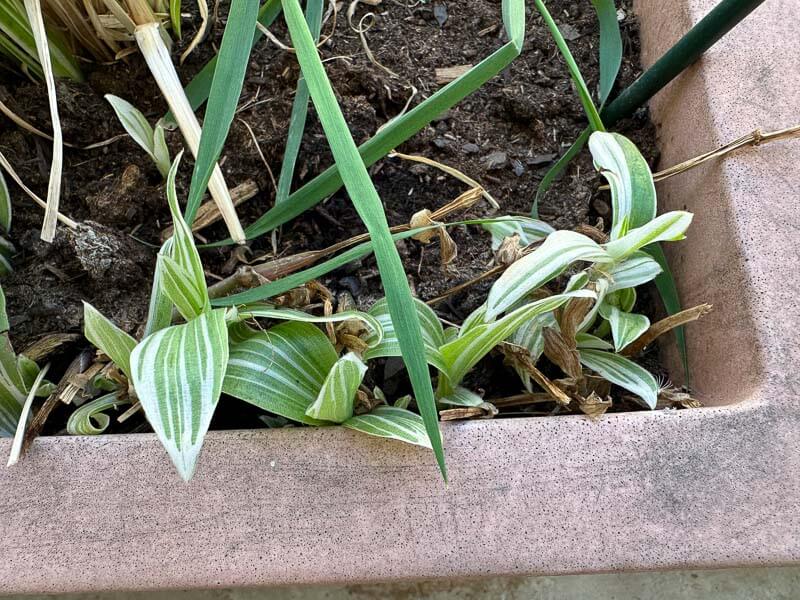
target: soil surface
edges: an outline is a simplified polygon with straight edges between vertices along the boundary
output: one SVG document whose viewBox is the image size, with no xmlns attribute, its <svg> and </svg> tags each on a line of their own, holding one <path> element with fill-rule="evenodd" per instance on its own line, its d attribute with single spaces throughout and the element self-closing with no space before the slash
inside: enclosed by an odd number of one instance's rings
<svg viewBox="0 0 800 600">
<path fill-rule="evenodd" d="M 15 348 L 22 349 L 47 334 L 82 331 L 82 301 L 89 302 L 134 336 L 140 330 L 146 313 L 154 261 L 161 233 L 170 223 L 161 176 L 145 153 L 126 136 L 97 149 L 66 148 L 61 211 L 82 224 L 74 232 L 60 225 L 54 245 L 39 241 L 42 212 L 12 184 L 14 221 L 11 238 L 18 251 L 12 260 L 15 272 L 3 280 Z M 523 54 L 509 68 L 397 150 L 449 164 L 479 181 L 502 205 L 496 212 L 484 201 L 452 218 L 468 218 L 494 214 L 528 214 L 541 177 L 587 124 L 566 67 L 541 19 L 530 11 Z M 370 11 L 378 15 L 366 38 L 379 67 L 368 59 L 358 34 L 349 27 L 344 12 L 324 23 L 322 55 L 356 142 L 363 143 L 410 101 L 412 107 L 439 88 L 436 69 L 476 63 L 505 43 L 498 0 L 438 1 L 422 4 L 386 0 L 378 7 L 359 5 L 353 24 Z M 260 191 L 237 209 L 244 224 L 251 223 L 275 202 L 273 175 L 279 172 L 298 71 L 294 56 L 263 39 L 253 52 L 240 104 L 220 164 L 230 187 L 254 180 Z M 103 95 L 111 93 L 132 101 L 153 123 L 167 108 L 140 57 L 136 54 L 110 66 L 86 65 L 86 82 L 58 82 L 59 104 L 65 140 L 76 146 L 90 145 L 124 133 Z M 438 244 L 401 243 L 400 249 L 413 289 L 425 301 L 486 271 L 493 258 L 488 234 L 476 226 L 451 229 L 459 256 L 445 268 L 441 267 Z M 432 167 L 388 157 L 370 168 L 391 225 L 407 223 L 416 211 L 441 207 L 469 187 Z M 568 229 L 610 218 L 609 199 L 585 151 L 542 201 L 539 216 L 555 227 Z M 321 248 L 365 231 L 346 194 L 342 190 L 282 228 L 276 249 L 281 256 Z M 547 4 L 561 27 L 591 89 L 596 89 L 598 77 L 598 32 L 594 10 L 588 1 L 552 0 Z M 44 197 L 49 173 L 50 143 L 0 119 L 0 147 L 28 186 Z M 375 262 L 370 257 L 321 279 L 337 297 L 346 292 L 365 310 L 382 294 Z M 49 131 L 47 99 L 42 85 L 6 76 L 0 99 L 36 127 Z M 333 162 L 312 105 L 293 186 L 295 190 Z M 229 247 L 202 252 L 210 282 L 231 274 L 242 262 L 274 253 L 270 234 L 249 243 L 243 255 Z M 488 358 L 469 376 L 468 386 L 485 391 L 487 398 L 519 392 L 520 387 L 499 358 Z M 630 84 L 640 74 L 637 23 L 627 1 L 619 8 L 625 53 L 616 91 Z M 490 279 L 435 306 L 441 318 L 458 323 L 485 299 Z M 178 70 L 185 83 L 207 62 L 222 35 L 226 2 L 208 38 Z M 655 162 L 654 132 L 644 109 L 617 129 L 634 139 L 647 158 Z M 219 410 L 214 427 L 261 426 L 257 410 L 237 401 L 235 411 Z M 404 392 L 403 378 L 372 374 L 388 394 Z M 179 177 L 179 196 L 187 192 L 191 160 L 186 158 Z M 199 232 L 210 242 L 227 236 L 219 223 Z M 178 131 L 166 133 L 173 156 L 183 145 Z M 282 18 L 270 28 L 277 38 L 289 42 Z M 87 345 L 78 341 L 63 351 L 65 363 Z M 47 426 L 55 432 L 64 426 L 56 412 Z M 189 31 L 174 49 L 175 60 L 193 32 Z M 645 296 L 637 309 L 651 313 Z"/>
</svg>

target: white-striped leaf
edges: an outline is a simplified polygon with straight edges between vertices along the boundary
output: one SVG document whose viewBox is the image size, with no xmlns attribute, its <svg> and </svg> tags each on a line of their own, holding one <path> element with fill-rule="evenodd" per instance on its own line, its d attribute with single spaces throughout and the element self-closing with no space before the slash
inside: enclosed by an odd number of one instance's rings
<svg viewBox="0 0 800 600">
<path fill-rule="evenodd" d="M 333 323 L 351 320 L 361 320 L 371 329 L 368 344 L 372 346 L 376 346 L 381 343 L 384 335 L 383 327 L 380 321 L 371 314 L 353 310 L 341 312 L 325 316 L 312 315 L 298 310 L 281 308 L 266 304 L 251 304 L 239 307 L 238 314 L 238 320 L 245 320 L 255 318 L 263 318 L 287 321 L 296 321 L 310 323 Z"/>
<path fill-rule="evenodd" d="M 610 262 L 610 258 L 604 249 L 588 237 L 573 231 L 557 231 L 549 236 L 542 245 L 530 254 L 512 264 L 495 283 L 490 291 L 487 303 L 487 320 L 491 320 L 511 307 L 525 296 L 561 274 L 568 266 L 577 261 Z"/>
<path fill-rule="evenodd" d="M 458 386 L 457 386 L 453 392 L 445 397 L 439 398 L 438 400 L 439 404 L 454 406 L 471 407 L 481 406 L 484 402 L 482 397 L 468 389 Z"/>
<path fill-rule="evenodd" d="M 400 345 L 393 322 L 390 315 L 386 298 L 382 298 L 373 305 L 368 312 L 379 324 L 383 333 L 382 339 L 378 341 L 375 334 L 366 339 L 370 348 L 363 353 L 364 360 L 371 360 L 384 357 L 398 357 L 402 356 Z M 441 323 L 433 310 L 425 303 L 415 298 L 414 303 L 421 327 L 422 336 L 428 362 L 438 368 L 441 363 L 438 353 L 439 348 L 444 344 L 444 331 Z"/>
<path fill-rule="evenodd" d="M 452 393 L 469 370 L 473 367 L 499 343 L 524 324 L 539 315 L 549 312 L 562 305 L 572 298 L 596 298 L 592 291 L 583 290 L 564 294 L 556 295 L 522 306 L 495 322 L 474 327 L 465 335 L 441 347 L 440 351 L 445 368 L 439 380 L 439 397 L 446 397 Z"/>
<path fill-rule="evenodd" d="M 10 231 L 12 219 L 12 210 L 9 190 L 1 168 L 0 171 L 0 227 L 6 232 Z"/>
<path fill-rule="evenodd" d="M 169 153 L 164 140 L 163 127 L 160 127 L 160 138 L 156 137 L 156 132 L 141 112 L 133 105 L 120 97 L 106 93 L 105 98 L 110 104 L 123 127 L 128 134 L 153 160 L 163 177 L 167 177 L 170 167 Z"/>
<path fill-rule="evenodd" d="M 575 337 L 577 348 L 580 349 L 609 350 L 613 350 L 614 346 L 608 342 L 596 336 L 586 333 L 578 333 Z"/>
<path fill-rule="evenodd" d="M 559 327 L 552 311 L 535 317 L 524 324 L 514 332 L 506 341 L 527 350 L 533 364 L 537 362 L 544 350 L 544 327 Z M 513 367 L 526 390 L 533 391 L 530 374 L 528 370 L 519 366 L 515 365 Z"/>
<path fill-rule="evenodd" d="M 130 356 L 137 343 L 134 338 L 119 328 L 88 303 L 84 302 L 84 334 L 86 339 L 108 356 L 127 377 L 131 378 L 131 371 Z"/>
<path fill-rule="evenodd" d="M 625 236 L 605 244 L 605 249 L 614 261 L 619 261 L 632 255 L 637 251 L 655 242 L 668 241 L 678 241 L 685 238 L 684 233 L 692 222 L 693 214 L 683 211 L 673 211 L 659 216 L 643 226 L 629 231 Z"/>
<path fill-rule="evenodd" d="M 171 245 L 169 257 L 173 260 L 185 271 L 181 285 L 192 290 L 191 294 L 185 297 L 202 298 L 202 308 L 191 314 L 182 314 L 188 320 L 210 309 L 210 304 L 203 269 L 199 254 L 195 246 L 191 230 L 183 217 L 178 201 L 175 185 L 176 176 L 183 152 L 177 155 L 168 175 L 166 189 L 168 202 L 174 226 L 173 241 Z M 175 280 L 168 277 L 165 267 L 162 271 L 162 282 L 165 286 L 164 292 L 169 296 L 178 292 L 176 288 L 169 289 L 169 282 Z M 194 303 L 188 303 L 184 307 L 194 306 Z"/>
<path fill-rule="evenodd" d="M 596 297 L 595 302 L 580 324 L 577 331 L 580 332 L 585 332 L 592 326 L 595 321 L 600 306 L 608 293 L 609 284 L 607 280 L 601 277 L 596 281 L 594 285 Z"/>
<path fill-rule="evenodd" d="M 23 355 L 16 355 L 6 334 L 1 334 L 0 339 L 0 437 L 13 436 L 17 427 L 23 405 L 40 371 L 39 367 L 32 361 Z M 40 397 L 49 395 L 54 388 L 53 384 L 46 381 L 39 385 L 35 395 Z"/>
<path fill-rule="evenodd" d="M 357 391 L 367 370 L 366 364 L 355 354 L 351 352 L 338 359 L 328 374 L 315 401 L 306 411 L 306 415 L 314 419 L 341 423 L 353 416 L 354 400 Z"/>
<path fill-rule="evenodd" d="M 551 226 L 542 221 L 528 217 L 512 216 L 502 216 L 480 225 L 485 229 L 492 234 L 492 250 L 497 250 L 500 246 L 505 238 L 515 235 L 519 236 L 520 245 L 525 246 L 542 240 L 555 231 Z"/>
<path fill-rule="evenodd" d="M 486 319 L 486 315 L 488 308 L 485 302 L 468 315 L 464 320 L 458 332 L 457 337 L 462 337 L 474 328 L 478 326 L 483 325 L 490 321 Z"/>
<path fill-rule="evenodd" d="M 609 293 L 622 289 L 629 288 L 633 288 L 653 280 L 662 272 L 661 266 L 645 252 L 637 251 L 631 255 L 628 259 L 620 263 L 615 263 L 609 271 L 608 276 L 610 282 Z"/>
<path fill-rule="evenodd" d="M 589 148 L 593 157 L 595 167 L 607 180 L 611 189 L 613 218 L 610 239 L 615 240 L 625 235 L 630 229 L 642 226 L 652 220 L 656 214 L 656 192 L 651 171 L 647 162 L 633 143 L 620 134 L 596 131 L 589 137 Z"/>
<path fill-rule="evenodd" d="M 193 474 L 201 447 L 220 396 L 229 356 L 227 327 L 224 309 L 216 309 L 202 314 L 186 323 L 163 329 L 147 337 L 138 344 L 131 355 L 131 371 L 134 388 L 149 421 L 184 480 L 189 480 Z"/>
<path fill-rule="evenodd" d="M 243 341 L 232 344 L 223 389 L 225 393 L 250 403 L 267 411 L 298 422 L 320 426 L 326 423 L 306 415 L 306 410 L 316 400 L 328 374 L 337 360 L 337 353 L 325 334 L 312 324 L 301 322 L 287 322 L 254 334 Z"/>
<path fill-rule="evenodd" d="M 622 311 L 631 312 L 636 302 L 637 296 L 636 288 L 624 288 L 619 290 L 618 290 L 608 296 L 607 300 L 611 305 L 618 306 Z"/>
<path fill-rule="evenodd" d="M 130 398 L 126 396 L 121 398 L 119 392 L 112 392 L 91 401 L 77 408 L 69 417 L 66 428 L 69 435 L 98 435 L 104 433 L 110 423 L 110 417 L 104 412 L 112 408 L 132 403 Z"/>
<path fill-rule="evenodd" d="M 163 292 L 186 320 L 190 320 L 203 312 L 208 303 L 208 297 L 204 289 L 198 288 L 190 273 L 176 261 L 166 255 L 160 254 L 157 258 L 157 267 L 160 271 L 160 280 Z"/>
<path fill-rule="evenodd" d="M 590 349 L 579 349 L 580 360 L 583 365 L 596 372 L 606 380 L 623 388 L 641 398 L 643 405 L 652 410 L 656 407 L 658 392 L 658 385 L 654 377 L 645 369 L 627 358 L 613 353 Z"/>
<path fill-rule="evenodd" d="M 421 417 L 415 413 L 399 407 L 379 406 L 367 414 L 354 416 L 343 423 L 344 427 L 378 437 L 397 440 L 431 449 L 431 445 Z"/>
<path fill-rule="evenodd" d="M 614 342 L 615 350 L 619 352 L 643 334 L 650 327 L 650 321 L 646 316 L 629 312 L 623 311 L 613 305 L 603 302 L 600 307 L 600 313 L 602 317 L 609 321 Z"/>
<path fill-rule="evenodd" d="M 151 293 L 148 310 L 148 314 L 144 334 L 145 337 L 170 325 L 172 321 L 172 313 L 173 305 L 171 301 L 164 291 L 164 286 L 163 281 L 164 277 L 161 262 L 158 258 L 165 256 L 171 256 L 174 238 L 170 238 L 164 242 L 158 254 L 156 265 L 151 288 Z"/>
</svg>

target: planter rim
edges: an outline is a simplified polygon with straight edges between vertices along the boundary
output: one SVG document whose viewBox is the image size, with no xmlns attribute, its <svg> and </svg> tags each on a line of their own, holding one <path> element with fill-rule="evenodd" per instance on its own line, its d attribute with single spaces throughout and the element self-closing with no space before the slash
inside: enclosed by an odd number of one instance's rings
<svg viewBox="0 0 800 600">
<path fill-rule="evenodd" d="M 698 387 L 714 405 L 703 409 L 610 414 L 597 423 L 578 416 L 442 423 L 451 483 L 443 484 L 432 456 L 424 449 L 373 439 L 342 428 L 210 431 L 193 481 L 183 484 L 153 434 L 39 438 L 17 467 L 0 470 L 0 593 L 44 593 L 376 582 L 397 580 L 795 564 L 800 563 L 800 426 L 800 343 L 785 333 L 800 330 L 800 273 L 784 265 L 797 263 L 798 215 L 785 213 L 785 199 L 796 197 L 800 168 L 789 143 L 777 143 L 711 163 L 658 187 L 663 208 L 686 207 L 697 214 L 694 229 L 705 228 L 670 254 L 686 306 L 710 299 L 717 309 L 689 340 L 699 373 Z M 772 0 L 769 9 L 760 8 L 651 103 L 664 161 L 671 164 L 759 127 L 773 129 L 795 124 L 798 96 L 786 98 L 786 90 L 800 90 L 800 31 L 794 27 L 795 0 Z M 678 0 L 667 4 L 634 0 L 642 25 L 643 61 L 650 63 L 715 4 L 713 0 Z M 10 441 L 0 439 L 0 457 L 9 451 Z"/>
</svg>

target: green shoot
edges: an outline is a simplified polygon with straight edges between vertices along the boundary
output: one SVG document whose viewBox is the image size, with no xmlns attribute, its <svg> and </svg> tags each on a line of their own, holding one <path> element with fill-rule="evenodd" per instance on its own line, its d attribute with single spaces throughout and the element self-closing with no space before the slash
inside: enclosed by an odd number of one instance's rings
<svg viewBox="0 0 800 600">
<path fill-rule="evenodd" d="M 151 127 L 144 115 L 131 104 L 123 99 L 108 93 L 105 98 L 111 105 L 118 119 L 126 131 L 137 144 L 152 158 L 162 176 L 165 180 L 170 170 L 171 162 L 164 135 L 164 129 L 160 122 L 156 124 L 155 128 Z"/>
</svg>

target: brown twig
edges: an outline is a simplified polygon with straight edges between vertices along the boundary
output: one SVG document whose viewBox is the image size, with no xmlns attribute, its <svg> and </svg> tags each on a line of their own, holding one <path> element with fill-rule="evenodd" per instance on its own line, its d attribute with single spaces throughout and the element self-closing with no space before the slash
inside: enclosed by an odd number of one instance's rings
<svg viewBox="0 0 800 600">
<path fill-rule="evenodd" d="M 672 315 L 653 324 L 642 335 L 623 350 L 622 354 L 626 356 L 632 356 L 637 354 L 656 339 L 665 333 L 675 328 L 698 319 L 712 310 L 711 304 L 702 304 Z"/>
</svg>

